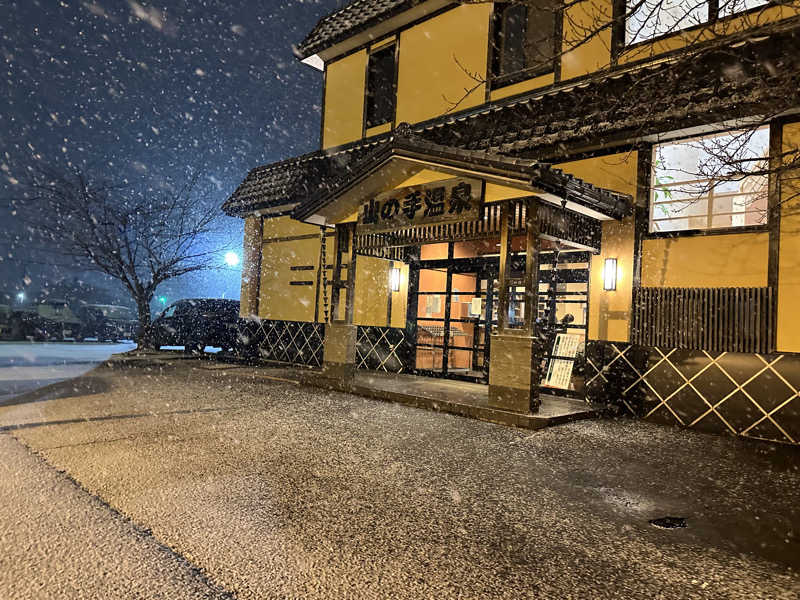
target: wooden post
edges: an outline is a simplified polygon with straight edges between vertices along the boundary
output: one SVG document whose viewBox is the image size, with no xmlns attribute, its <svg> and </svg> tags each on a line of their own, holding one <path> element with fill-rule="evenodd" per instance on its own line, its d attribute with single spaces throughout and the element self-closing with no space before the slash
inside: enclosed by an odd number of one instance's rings
<svg viewBox="0 0 800 600">
<path fill-rule="evenodd" d="M 347 266 L 347 278 L 345 287 L 346 291 L 346 298 L 344 322 L 349 325 L 353 325 L 355 292 L 356 266 L 355 233 L 356 223 L 348 223 L 345 227 L 345 234 L 347 238 L 350 252 L 349 260 Z"/>
<path fill-rule="evenodd" d="M 335 225 L 335 234 L 336 244 L 335 257 L 333 266 L 332 281 L 331 314 L 331 323 L 339 320 L 340 291 L 343 286 L 341 274 L 343 265 L 342 257 L 347 248 L 347 244 L 348 238 L 346 229 L 346 225 Z"/>
<path fill-rule="evenodd" d="M 500 219 L 500 254 L 498 284 L 498 331 L 491 338 L 491 359 L 489 369 L 489 393 L 488 404 L 492 408 L 523 413 L 537 412 L 539 405 L 539 395 L 538 391 L 540 363 L 542 356 L 541 345 L 536 335 L 536 324 L 538 288 L 539 227 L 538 199 L 531 199 L 527 205 L 525 224 L 526 232 L 525 309 L 522 328 L 510 329 L 508 320 L 511 250 L 511 202 L 501 204 Z"/>
<path fill-rule="evenodd" d="M 336 224 L 336 251 L 333 272 L 333 288 L 331 306 L 332 322 L 326 326 L 323 371 L 322 376 L 338 389 L 348 389 L 356 368 L 357 327 L 353 324 L 356 262 L 355 243 L 355 223 Z M 337 318 L 341 299 L 340 294 L 342 289 L 346 290 L 344 313 L 344 319 Z M 342 283 L 341 270 L 346 267 L 348 272 L 346 282 Z M 343 264 L 343 257 L 348 251 L 350 256 L 347 264 Z"/>
<path fill-rule="evenodd" d="M 535 198 L 530 198 L 527 203 L 526 210 L 526 267 L 524 283 L 525 295 L 524 330 L 535 338 L 538 333 L 536 323 L 538 308 L 538 291 L 539 283 L 538 279 L 539 263 L 539 235 L 540 231 L 538 213 L 539 200 Z"/>
<path fill-rule="evenodd" d="M 510 201 L 506 201 L 501 204 L 500 211 L 500 250 L 498 284 L 498 331 L 503 334 L 508 328 L 509 295 L 508 289 L 511 247 L 510 222 Z"/>
</svg>

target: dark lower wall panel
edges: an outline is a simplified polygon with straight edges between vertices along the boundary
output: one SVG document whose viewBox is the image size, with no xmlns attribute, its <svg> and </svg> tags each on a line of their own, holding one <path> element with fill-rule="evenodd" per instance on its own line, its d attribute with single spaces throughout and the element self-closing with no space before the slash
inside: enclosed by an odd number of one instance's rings
<svg viewBox="0 0 800 600">
<path fill-rule="evenodd" d="M 240 319 L 238 325 L 238 336 L 240 343 L 255 356 L 268 361 L 321 367 L 323 362 L 325 327 L 322 323 L 274 320 L 252 317 L 245 319 Z"/>
<path fill-rule="evenodd" d="M 587 400 L 617 407 L 619 411 L 651 421 L 718 433 L 726 433 L 764 440 L 800 445 L 800 356 L 787 354 L 756 354 L 639 346 L 625 343 L 591 341 L 587 344 L 586 361 L 586 380 Z"/>
</svg>

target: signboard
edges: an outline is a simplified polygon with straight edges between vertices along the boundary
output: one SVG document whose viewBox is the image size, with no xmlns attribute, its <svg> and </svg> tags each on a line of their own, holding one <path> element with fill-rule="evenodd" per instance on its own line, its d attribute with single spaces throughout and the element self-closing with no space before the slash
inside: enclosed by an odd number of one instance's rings
<svg viewBox="0 0 800 600">
<path fill-rule="evenodd" d="M 550 387 L 561 389 L 569 389 L 574 362 L 574 360 L 564 359 L 550 359 L 543 385 Z M 578 352 L 582 337 L 574 334 L 557 334 L 553 347 L 552 355 L 563 357 L 570 357 L 574 359 Z"/>
<path fill-rule="evenodd" d="M 359 233 L 371 233 L 384 232 L 419 225 L 461 221 L 478 220 L 481 215 L 481 186 L 479 181 L 465 178 L 452 178 L 444 181 L 395 189 L 378 195 L 360 206 L 358 218 Z"/>
</svg>

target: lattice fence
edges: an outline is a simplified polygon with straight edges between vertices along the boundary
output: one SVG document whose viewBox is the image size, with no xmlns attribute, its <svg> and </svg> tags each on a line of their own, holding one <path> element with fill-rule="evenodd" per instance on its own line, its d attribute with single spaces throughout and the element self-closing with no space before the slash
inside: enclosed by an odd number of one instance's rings
<svg viewBox="0 0 800 600">
<path fill-rule="evenodd" d="M 400 328 L 369 326 L 358 326 L 357 331 L 356 360 L 357 368 L 396 373 L 408 372 L 412 370 L 413 348 L 404 329 Z"/>
<path fill-rule="evenodd" d="M 794 355 L 721 352 L 640 346 L 623 343 L 591 342 L 587 347 L 586 368 L 587 400 L 620 406 L 624 412 L 653 421 L 716 432 L 726 432 L 747 437 L 800 445 L 800 357 Z"/>
<path fill-rule="evenodd" d="M 239 326 L 239 337 L 244 347 L 250 349 L 252 354 L 259 356 L 263 360 L 312 366 L 322 366 L 324 349 L 324 323 L 317 323 L 260 319 L 242 319 Z"/>
</svg>

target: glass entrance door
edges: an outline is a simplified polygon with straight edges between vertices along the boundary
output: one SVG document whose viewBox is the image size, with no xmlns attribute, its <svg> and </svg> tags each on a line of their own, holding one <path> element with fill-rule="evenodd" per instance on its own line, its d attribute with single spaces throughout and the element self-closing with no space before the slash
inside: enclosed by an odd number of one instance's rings
<svg viewBox="0 0 800 600">
<path fill-rule="evenodd" d="M 420 268 L 417 296 L 417 324 L 416 369 L 420 373 L 484 382 L 488 380 L 489 349 L 490 334 L 496 294 L 492 294 L 497 268 L 493 261 L 464 260 L 451 262 L 440 267 Z"/>
</svg>

